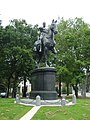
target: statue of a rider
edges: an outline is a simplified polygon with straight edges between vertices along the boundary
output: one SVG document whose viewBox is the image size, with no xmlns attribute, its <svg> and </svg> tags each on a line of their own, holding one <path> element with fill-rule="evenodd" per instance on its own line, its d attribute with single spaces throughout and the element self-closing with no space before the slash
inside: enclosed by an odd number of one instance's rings
<svg viewBox="0 0 90 120">
<path fill-rule="evenodd" d="M 51 25 L 49 29 L 46 29 L 46 24 L 47 23 L 43 22 L 43 27 L 40 27 L 39 30 L 40 33 L 37 40 L 34 44 L 34 51 L 36 51 L 38 55 L 38 59 L 37 63 L 39 64 L 41 60 L 41 59 L 43 55 L 46 63 L 47 65 L 47 56 L 48 50 L 53 51 L 51 52 L 55 54 L 56 52 L 55 46 L 54 35 L 56 31 L 55 30 L 55 23 L 57 23 L 53 20 Z"/>
</svg>

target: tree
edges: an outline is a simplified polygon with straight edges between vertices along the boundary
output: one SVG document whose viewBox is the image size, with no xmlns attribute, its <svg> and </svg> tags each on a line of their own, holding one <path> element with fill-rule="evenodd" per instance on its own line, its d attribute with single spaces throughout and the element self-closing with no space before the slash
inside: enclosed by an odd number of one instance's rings
<svg viewBox="0 0 90 120">
<path fill-rule="evenodd" d="M 70 79 L 69 83 L 73 83 L 72 85 L 75 91 L 76 96 L 78 97 L 77 83 L 78 84 L 80 83 L 80 79 L 77 78 L 82 78 L 79 76 L 83 76 L 80 74 L 83 72 L 82 67 L 82 63 L 86 63 L 85 60 L 86 62 L 85 58 L 87 58 L 88 63 L 89 62 L 88 60 L 90 56 L 89 57 L 90 52 L 89 45 L 89 37 L 85 34 L 88 33 L 89 29 L 90 29 L 88 24 L 83 21 L 82 18 L 78 18 L 66 20 L 65 21 L 62 17 L 60 20 L 59 18 L 58 29 L 58 34 L 56 36 L 57 48 L 58 54 L 58 58 L 57 58 L 58 60 L 63 62 L 63 66 L 67 66 L 66 67 L 70 75 L 67 76 L 69 77 L 64 78 L 64 80 L 67 84 L 69 82 L 66 82 Z M 78 60 L 82 62 L 81 63 L 79 66 L 76 65 Z M 61 66 L 60 64 L 57 65 Z"/>
<path fill-rule="evenodd" d="M 35 36 L 32 37 L 32 33 L 34 34 L 35 29 L 36 31 L 35 26 L 33 29 L 32 26 L 27 24 L 25 20 L 18 20 L 16 19 L 12 21 L 11 20 L 10 25 L 6 26 L 3 32 L 2 39 L 3 52 L 2 57 L 3 64 L 1 65 L 4 65 L 0 68 L 2 68 L 4 72 L 3 72 L 5 76 L 5 80 L 6 78 L 8 81 L 8 93 L 9 95 L 9 90 L 11 83 L 11 78 L 13 81 L 12 80 L 13 93 L 13 97 L 15 97 L 16 93 L 17 82 L 19 82 L 18 79 L 23 76 L 23 78 L 29 78 L 30 76 L 30 74 L 34 66 L 34 64 L 32 52 L 32 43 L 36 37 L 37 36 L 33 37 Z M 24 92 L 24 97 L 26 93 L 27 92 Z"/>
</svg>

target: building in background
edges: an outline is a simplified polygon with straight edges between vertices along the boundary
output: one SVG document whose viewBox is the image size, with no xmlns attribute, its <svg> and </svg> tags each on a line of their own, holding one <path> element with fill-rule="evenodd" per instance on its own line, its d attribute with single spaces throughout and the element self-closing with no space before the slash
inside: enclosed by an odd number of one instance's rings
<svg viewBox="0 0 90 120">
<path fill-rule="evenodd" d="M 21 96 L 23 94 L 24 86 L 24 80 L 20 82 L 18 86 L 18 92 Z M 26 82 L 26 86 L 27 92 L 25 93 L 30 93 L 31 91 L 31 85 L 28 79 Z"/>
</svg>

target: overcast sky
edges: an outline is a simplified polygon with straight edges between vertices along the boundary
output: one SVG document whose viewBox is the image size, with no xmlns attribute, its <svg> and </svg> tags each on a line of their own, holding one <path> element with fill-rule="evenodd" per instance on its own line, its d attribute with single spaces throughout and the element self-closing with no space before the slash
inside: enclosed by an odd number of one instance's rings
<svg viewBox="0 0 90 120">
<path fill-rule="evenodd" d="M 81 17 L 83 18 L 85 22 L 90 23 L 90 0 L 0 0 L 0 19 L 2 19 L 3 25 L 7 25 L 9 21 L 9 20 L 16 19 L 24 19 L 26 20 L 28 24 L 32 24 L 33 25 L 37 24 L 41 25 L 44 21 L 48 24 L 50 24 L 52 19 L 58 19 L 58 17 L 64 17 L 66 19 L 70 18 Z"/>
</svg>

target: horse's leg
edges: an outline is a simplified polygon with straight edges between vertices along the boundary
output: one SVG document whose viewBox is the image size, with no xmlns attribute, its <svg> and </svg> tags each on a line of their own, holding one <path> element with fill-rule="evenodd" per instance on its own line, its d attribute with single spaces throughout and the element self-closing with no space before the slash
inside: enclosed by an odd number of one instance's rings
<svg viewBox="0 0 90 120">
<path fill-rule="evenodd" d="M 38 69 L 40 67 L 40 63 L 42 58 L 43 53 L 42 48 L 42 44 L 40 44 L 38 50 Z"/>
<path fill-rule="evenodd" d="M 55 55 L 57 52 L 57 51 L 55 47 L 54 48 Z"/>
<path fill-rule="evenodd" d="M 38 61 L 38 69 L 40 67 L 40 63 L 42 58 L 42 54 L 40 53 L 39 52 Z"/>
<path fill-rule="evenodd" d="M 37 56 L 37 58 L 35 62 L 37 67 L 39 68 L 40 63 L 39 62 L 39 58 L 38 60 L 39 56 Z"/>
<path fill-rule="evenodd" d="M 52 52 L 52 53 L 56 54 L 57 52 L 56 48 L 54 47 L 53 46 L 51 50 Z"/>
<path fill-rule="evenodd" d="M 46 67 L 49 67 L 47 59 L 47 57 L 44 59 L 46 59 L 45 62 Z M 47 56 L 47 55 L 46 54 L 46 56 Z"/>
<path fill-rule="evenodd" d="M 45 50 L 45 63 L 46 67 L 49 67 L 47 57 L 47 50 Z"/>
</svg>

